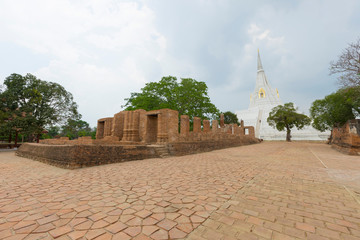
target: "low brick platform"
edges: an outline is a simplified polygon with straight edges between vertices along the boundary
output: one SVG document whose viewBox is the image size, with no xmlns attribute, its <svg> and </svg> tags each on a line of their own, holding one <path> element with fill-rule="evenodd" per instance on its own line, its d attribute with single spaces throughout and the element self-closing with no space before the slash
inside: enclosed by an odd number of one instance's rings
<svg viewBox="0 0 360 240">
<path fill-rule="evenodd" d="M 231 139 L 211 140 L 191 142 L 180 142 L 162 145 L 123 145 L 115 144 L 109 145 L 91 144 L 69 145 L 54 145 L 31 143 L 26 143 L 21 146 L 16 153 L 19 156 L 28 158 L 63 168 L 72 169 L 101 165 L 106 164 L 160 157 L 173 155 L 178 156 L 215 150 L 225 148 L 258 143 L 258 140 L 250 137 L 241 137 L 235 136 Z M 162 148 L 162 152 L 158 150 Z M 167 153 L 164 156 L 164 151 Z"/>
<path fill-rule="evenodd" d="M 351 155 L 360 155 L 360 119 L 355 119 L 347 121 L 347 123 L 340 127 L 332 129 L 332 138 L 331 143 L 333 148 L 341 152 Z"/>
</svg>

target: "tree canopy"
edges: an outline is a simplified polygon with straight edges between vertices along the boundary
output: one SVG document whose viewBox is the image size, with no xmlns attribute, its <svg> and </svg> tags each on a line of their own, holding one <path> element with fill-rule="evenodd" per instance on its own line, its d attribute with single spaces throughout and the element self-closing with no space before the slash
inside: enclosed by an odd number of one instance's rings
<svg viewBox="0 0 360 240">
<path fill-rule="evenodd" d="M 341 89 L 336 92 L 326 96 L 324 99 L 315 100 L 312 104 L 310 111 L 310 115 L 313 120 L 313 127 L 319 131 L 332 130 L 334 126 L 342 125 L 346 123 L 348 120 L 353 119 L 360 115 L 360 87 L 350 87 Z"/>
<path fill-rule="evenodd" d="M 230 111 L 227 111 L 223 113 L 224 115 L 224 123 L 226 124 L 230 124 L 234 123 L 238 125 L 240 125 L 238 118 L 236 114 Z"/>
<path fill-rule="evenodd" d="M 131 93 L 130 97 L 125 99 L 126 103 L 123 107 L 127 110 L 143 109 L 148 111 L 165 108 L 173 109 L 178 111 L 180 115 L 188 115 L 191 119 L 196 116 L 205 119 L 214 119 L 218 116 L 219 111 L 213 103 L 212 104 L 208 95 L 208 89 L 206 83 L 189 78 L 182 78 L 180 82 L 178 82 L 176 77 L 168 76 L 169 77 L 164 77 L 158 82 L 154 82 L 146 83 L 144 88 L 142 88 L 140 93 Z"/>
<path fill-rule="evenodd" d="M 73 139 L 84 136 L 90 136 L 94 135 L 93 131 L 88 123 L 85 121 L 77 119 L 68 119 L 67 123 L 64 125 L 63 125 L 61 129 L 62 129 L 61 135 L 69 137 L 71 139 Z"/>
<path fill-rule="evenodd" d="M 330 64 L 330 74 L 341 74 L 338 78 L 339 82 L 342 87 L 349 87 L 360 86 L 360 38 L 354 43 L 350 43 L 348 47 L 342 52 L 337 61 L 332 61 Z"/>
<path fill-rule="evenodd" d="M 46 126 L 63 123 L 72 118 L 74 119 L 79 118 L 80 115 L 77 110 L 77 104 L 74 102 L 72 94 L 66 91 L 60 84 L 44 81 L 37 78 L 33 74 L 28 74 L 24 76 L 14 73 L 5 79 L 4 84 L 4 89 L 0 94 L 0 102 L 1 114 L 5 118 L 1 125 L 2 130 L 10 133 L 15 129 L 19 129 L 23 132 L 39 135 L 43 131 Z"/>
<path fill-rule="evenodd" d="M 305 125 L 310 125 L 311 121 L 311 119 L 307 116 L 303 114 L 298 113 L 296 108 L 295 108 L 293 103 L 289 102 L 291 103 L 286 103 L 283 105 L 277 105 L 279 106 L 273 108 L 268 117 L 267 120 L 270 126 L 277 129 L 278 131 L 282 131 L 286 130 L 287 133 L 286 138 L 287 141 L 291 141 L 291 129 L 295 127 L 298 129 L 302 129 Z"/>
</svg>

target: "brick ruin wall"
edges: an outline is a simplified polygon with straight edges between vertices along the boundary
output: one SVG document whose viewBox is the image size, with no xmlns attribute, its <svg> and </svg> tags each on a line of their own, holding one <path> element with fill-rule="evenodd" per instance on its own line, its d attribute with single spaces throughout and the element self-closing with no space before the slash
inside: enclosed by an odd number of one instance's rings
<svg viewBox="0 0 360 240">
<path fill-rule="evenodd" d="M 84 167 L 95 166 L 105 164 L 150 158 L 160 157 L 155 148 L 148 147 L 144 145 L 122 145 L 124 146 L 109 145 L 54 145 L 31 143 L 27 143 L 22 145 L 16 153 L 16 155 L 32 159 L 62 168 L 73 169 Z"/>
<path fill-rule="evenodd" d="M 331 141 L 332 147 L 338 150 L 347 154 L 354 155 L 360 155 L 360 119 L 353 119 L 355 120 L 350 120 L 345 124 L 341 127 L 335 128 L 332 131 L 332 139 Z"/>
<path fill-rule="evenodd" d="M 243 123 L 239 126 L 236 124 L 224 124 L 224 118 L 221 114 L 220 123 L 216 120 L 213 120 L 210 126 L 210 120 L 202 120 L 196 117 L 193 120 L 193 130 L 190 132 L 190 118 L 186 115 L 180 116 L 180 124 L 179 119 L 178 112 L 170 109 L 162 109 L 151 111 L 140 110 L 130 111 L 123 111 L 116 114 L 111 118 L 103 118 L 98 120 L 96 139 L 91 139 L 91 137 L 81 137 L 75 140 L 70 140 L 65 137 L 58 139 L 49 139 L 41 140 L 39 144 L 25 144 L 17 151 L 17 155 L 30 158 L 60 167 L 73 169 L 82 167 L 149 158 L 160 157 L 159 146 L 162 146 L 168 154 L 176 156 L 196 153 L 214 150 L 224 148 L 251 144 L 260 142 L 255 137 L 254 127 L 245 127 Z"/>
</svg>

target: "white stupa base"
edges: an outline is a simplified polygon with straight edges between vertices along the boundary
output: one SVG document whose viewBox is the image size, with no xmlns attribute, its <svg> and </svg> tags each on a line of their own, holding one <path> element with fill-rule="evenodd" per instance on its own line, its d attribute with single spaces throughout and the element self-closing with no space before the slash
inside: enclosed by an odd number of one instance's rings
<svg viewBox="0 0 360 240">
<path fill-rule="evenodd" d="M 255 130 L 255 136 L 260 139 L 267 140 L 279 141 L 286 140 L 286 131 L 279 131 L 268 125 L 267 121 L 267 117 L 268 117 L 271 110 L 274 106 L 267 106 L 261 110 L 258 108 L 249 108 L 248 110 L 238 111 L 236 113 L 240 121 L 240 119 L 244 120 L 244 126 L 254 126 Z M 302 129 L 298 131 L 295 127 L 291 131 L 291 140 L 306 141 L 326 141 L 330 135 L 330 131 L 322 132 L 315 129 L 311 126 L 307 126 Z"/>
</svg>

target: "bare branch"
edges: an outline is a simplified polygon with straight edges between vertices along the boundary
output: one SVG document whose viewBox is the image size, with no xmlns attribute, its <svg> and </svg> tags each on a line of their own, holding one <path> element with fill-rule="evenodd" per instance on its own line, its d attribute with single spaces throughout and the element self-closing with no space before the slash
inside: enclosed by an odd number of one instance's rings
<svg viewBox="0 0 360 240">
<path fill-rule="evenodd" d="M 360 86 L 360 38 L 354 43 L 350 43 L 348 47 L 345 50 L 344 49 L 336 62 L 332 61 L 330 64 L 330 75 L 337 74 L 341 74 L 338 78 L 338 83 L 343 87 Z"/>
</svg>

